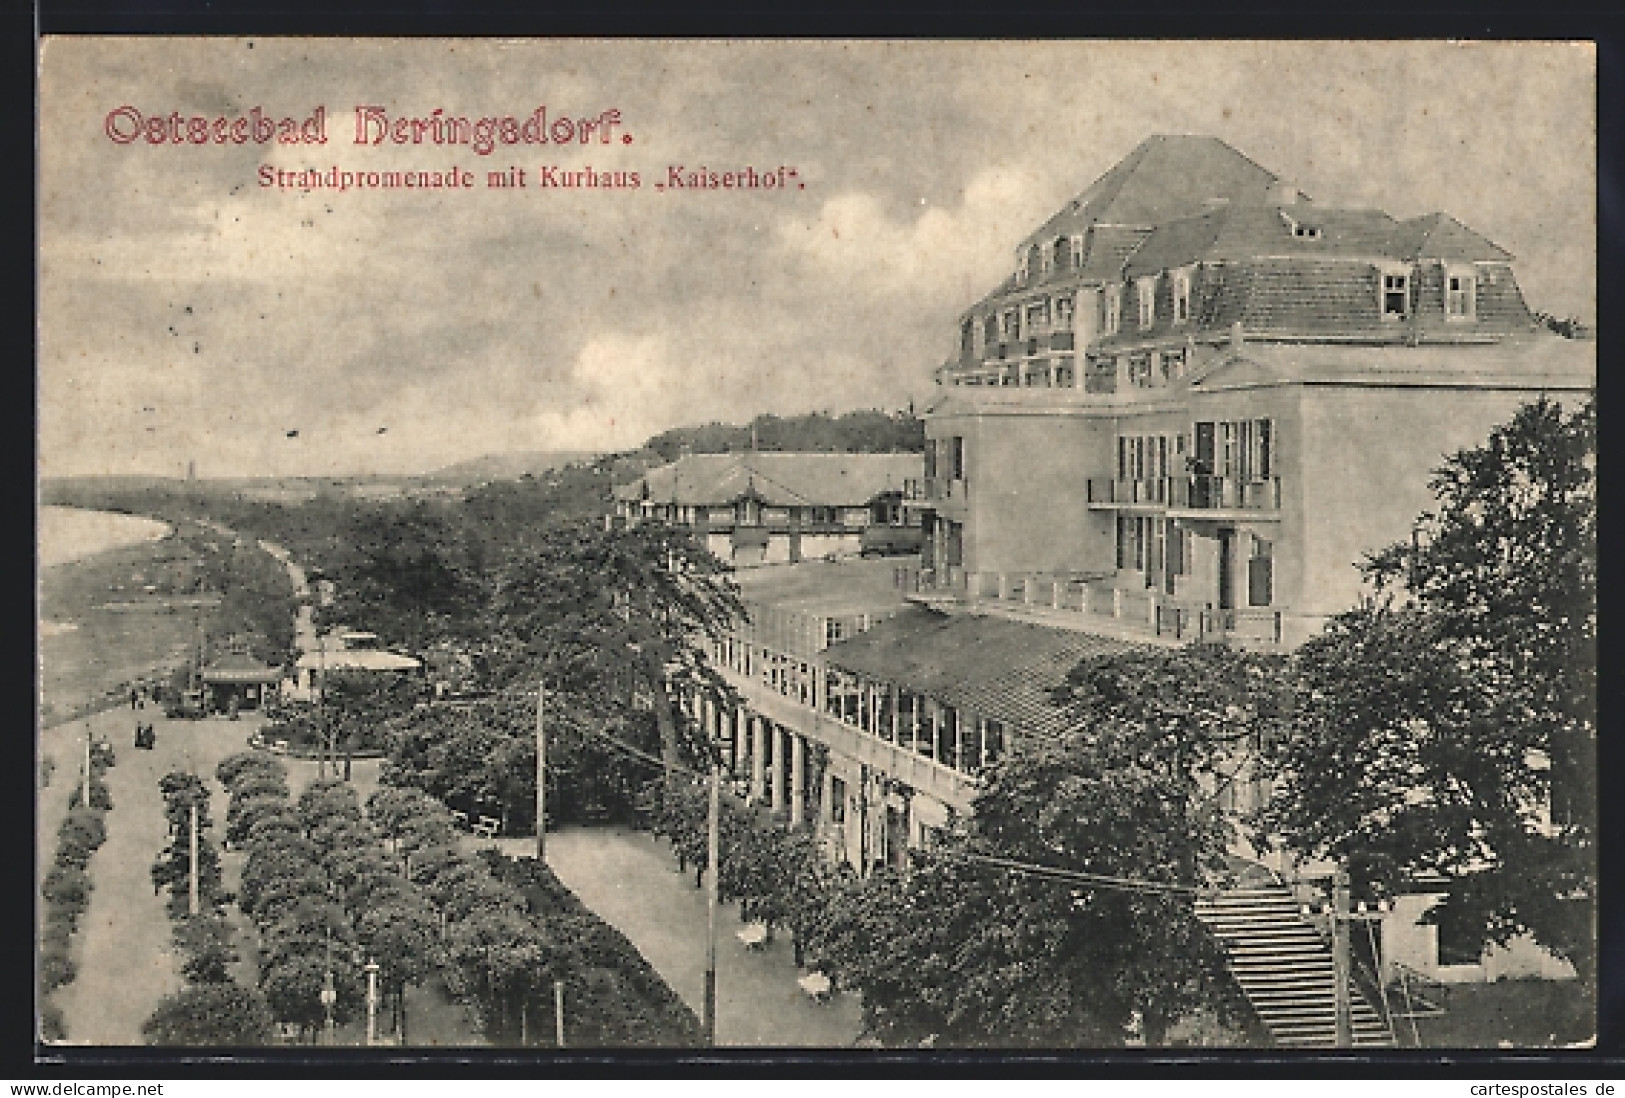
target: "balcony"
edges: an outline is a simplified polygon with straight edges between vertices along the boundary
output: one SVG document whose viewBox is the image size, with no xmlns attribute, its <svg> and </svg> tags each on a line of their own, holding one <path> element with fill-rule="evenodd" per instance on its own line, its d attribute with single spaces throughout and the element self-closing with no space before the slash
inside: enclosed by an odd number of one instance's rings
<svg viewBox="0 0 1625 1098">
<path fill-rule="evenodd" d="M 1227 517 L 1226 513 L 1255 518 L 1259 512 L 1278 512 L 1281 507 L 1281 482 L 1279 477 L 1245 479 L 1205 475 L 1188 476 L 1127 480 L 1099 477 L 1088 478 L 1086 485 L 1086 502 L 1091 509 L 1115 510 L 1139 508 L 1150 510 L 1165 510 L 1173 515 L 1187 514 L 1191 517 Z"/>
<path fill-rule="evenodd" d="M 903 566 L 895 571 L 895 582 L 907 600 L 945 610 L 989 614 L 1110 636 L 1129 641 L 1175 647 L 1196 641 L 1219 642 L 1262 651 L 1281 651 L 1287 613 L 1275 607 L 1219 609 L 1202 600 L 1134 586 L 1117 586 L 1112 576 L 1101 573 L 973 573 L 956 566 L 939 571 Z"/>
<path fill-rule="evenodd" d="M 903 499 L 904 504 L 923 505 L 946 501 L 963 501 L 967 493 L 968 482 L 964 480 L 953 480 L 941 478 L 906 478 L 904 482 Z"/>
</svg>

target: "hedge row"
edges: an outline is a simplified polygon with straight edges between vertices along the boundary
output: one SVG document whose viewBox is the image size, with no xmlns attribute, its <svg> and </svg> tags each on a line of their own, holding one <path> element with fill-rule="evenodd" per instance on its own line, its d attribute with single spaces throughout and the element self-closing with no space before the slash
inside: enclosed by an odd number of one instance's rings
<svg viewBox="0 0 1625 1098">
<path fill-rule="evenodd" d="M 71 955 L 71 941 L 81 915 L 87 910 L 92 886 L 88 873 L 89 861 L 106 839 L 106 814 L 113 804 L 103 776 L 116 760 L 111 747 L 97 743 L 90 752 L 88 782 L 77 783 L 69 797 L 69 808 L 58 831 L 58 843 L 51 867 L 40 886 L 44 905 L 40 947 L 39 989 L 41 1036 L 46 1040 L 66 1040 L 67 1030 L 60 1010 L 48 1001 L 49 993 L 74 981 L 78 971 Z M 88 805 L 84 794 L 86 784 L 89 790 Z"/>
<path fill-rule="evenodd" d="M 451 983 L 478 1011 L 492 1044 L 550 1045 L 556 1037 L 553 982 L 563 983 L 565 1041 L 570 1047 L 641 1046 L 688 1047 L 703 1043 L 699 1020 L 624 937 L 590 911 L 543 866 L 490 851 L 471 857 L 460 851 L 447 808 L 420 790 L 385 786 L 368 802 L 369 815 L 391 842 L 442 915 Z"/>
<path fill-rule="evenodd" d="M 142 1027 L 148 1045 L 258 1047 L 272 1042 L 274 1027 L 264 997 L 256 989 L 244 987 L 230 976 L 229 965 L 237 960 L 231 928 L 221 909 L 228 898 L 221 889 L 220 854 L 211 834 L 214 825 L 209 813 L 210 794 L 203 780 L 196 775 L 175 770 L 160 780 L 170 840 L 150 870 L 156 890 L 169 889 L 168 913 L 173 922 L 172 932 L 185 983 L 180 991 L 163 999 Z M 198 820 L 198 914 L 190 914 L 191 822 L 194 805 Z"/>
</svg>

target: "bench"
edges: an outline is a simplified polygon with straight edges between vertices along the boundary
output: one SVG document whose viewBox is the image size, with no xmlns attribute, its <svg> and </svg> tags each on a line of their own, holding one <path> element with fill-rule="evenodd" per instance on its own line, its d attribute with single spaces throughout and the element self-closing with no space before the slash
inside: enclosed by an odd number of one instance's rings
<svg viewBox="0 0 1625 1098">
<path fill-rule="evenodd" d="M 471 830 L 476 836 L 490 840 L 494 840 L 500 827 L 500 820 L 489 816 L 480 816 L 477 823 L 472 826 Z"/>
</svg>

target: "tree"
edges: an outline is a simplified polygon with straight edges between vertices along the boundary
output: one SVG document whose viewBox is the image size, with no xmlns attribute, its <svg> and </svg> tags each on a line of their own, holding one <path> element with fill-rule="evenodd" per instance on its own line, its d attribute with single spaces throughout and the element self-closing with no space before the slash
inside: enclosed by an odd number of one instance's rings
<svg viewBox="0 0 1625 1098">
<path fill-rule="evenodd" d="M 887 1043 L 1033 1047 L 1122 1045 L 1138 1017 L 1148 1044 L 1161 1044 L 1174 1022 L 1202 1011 L 1236 1020 L 1244 1009 L 1219 947 L 1193 912 L 1195 894 L 1222 878 L 1227 834 L 1210 790 L 1231 757 L 1278 715 L 1276 679 L 1267 660 L 1205 645 L 1173 652 L 1139 651 L 1085 661 L 1055 694 L 1074 724 L 1066 732 L 1023 740 L 986 772 L 968 826 L 952 831 L 906 873 L 884 870 L 864 881 L 841 877 L 805 894 L 825 897 L 822 912 L 807 920 L 808 954 L 862 994 L 867 1029 Z"/>
<path fill-rule="evenodd" d="M 1348 861 L 1359 885 L 1374 891 L 1397 891 L 1421 876 L 1444 879 L 1444 900 L 1431 917 L 1488 941 L 1504 943 L 1522 931 L 1572 963 L 1586 984 L 1595 979 L 1596 427 L 1593 404 L 1570 413 L 1543 399 L 1521 409 L 1482 445 L 1451 456 L 1431 479 L 1439 508 L 1420 517 L 1412 541 L 1387 548 L 1366 562 L 1376 597 L 1341 616 L 1298 653 L 1299 717 L 1270 760 L 1278 792 L 1263 822 L 1298 850 Z"/>
<path fill-rule="evenodd" d="M 182 974 L 188 982 L 217 984 L 230 982 L 228 966 L 238 959 L 234 944 L 234 935 L 229 923 L 220 915 L 209 913 L 180 919 L 175 923 L 172 933 L 177 949 L 183 955 Z"/>
<path fill-rule="evenodd" d="M 687 531 L 652 523 L 623 530 L 604 530 L 596 526 L 556 527 L 542 533 L 536 548 L 508 563 L 498 576 L 492 606 L 513 674 L 520 679 L 542 677 L 588 711 L 603 705 L 593 699 L 614 698 L 630 709 L 641 700 L 654 710 L 668 772 L 683 759 L 708 765 L 712 752 L 682 713 L 677 699 L 687 696 L 731 697 L 731 690 L 707 659 L 707 648 L 745 614 L 729 569 Z"/>
<path fill-rule="evenodd" d="M 148 1045 L 163 1046 L 249 1047 L 272 1044 L 274 1024 L 264 996 L 258 991 L 229 982 L 189 983 L 178 992 L 163 999 L 142 1027 L 143 1038 Z"/>
</svg>

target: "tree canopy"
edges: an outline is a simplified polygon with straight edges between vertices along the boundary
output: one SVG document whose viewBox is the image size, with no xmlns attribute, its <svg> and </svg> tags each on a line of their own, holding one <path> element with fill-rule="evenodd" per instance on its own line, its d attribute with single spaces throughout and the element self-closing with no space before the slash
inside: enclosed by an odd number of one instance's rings
<svg viewBox="0 0 1625 1098">
<path fill-rule="evenodd" d="M 1366 563 L 1377 597 L 1342 615 L 1298 652 L 1297 718 L 1268 759 L 1278 790 L 1262 821 L 1291 845 L 1314 855 L 1348 860 L 1357 887 L 1380 893 L 1428 881 L 1446 897 L 1431 917 L 1492 943 L 1526 932 L 1592 979 L 1595 971 L 1596 429 L 1593 404 L 1570 412 L 1544 399 L 1522 408 L 1481 446 L 1452 455 L 1431 480 L 1439 508 L 1419 518 L 1413 540 L 1386 548 Z"/>
</svg>

